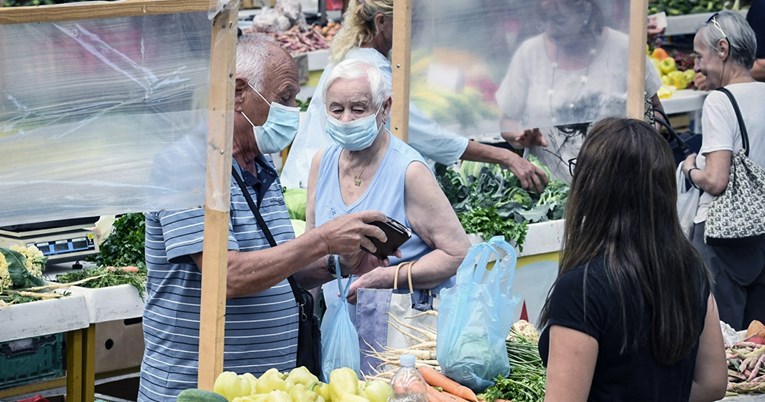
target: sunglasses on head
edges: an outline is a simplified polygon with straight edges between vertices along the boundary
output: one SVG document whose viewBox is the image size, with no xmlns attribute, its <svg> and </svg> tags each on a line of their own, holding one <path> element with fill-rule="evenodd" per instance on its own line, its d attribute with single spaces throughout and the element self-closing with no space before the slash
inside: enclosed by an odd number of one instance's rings
<svg viewBox="0 0 765 402">
<path fill-rule="evenodd" d="M 725 40 L 729 40 L 727 36 L 723 30 L 720 24 L 717 20 L 716 17 L 717 17 L 719 13 L 717 12 L 713 14 L 712 14 L 708 20 L 707 19 L 706 24 L 712 23 L 715 28 L 720 32 Z"/>
</svg>

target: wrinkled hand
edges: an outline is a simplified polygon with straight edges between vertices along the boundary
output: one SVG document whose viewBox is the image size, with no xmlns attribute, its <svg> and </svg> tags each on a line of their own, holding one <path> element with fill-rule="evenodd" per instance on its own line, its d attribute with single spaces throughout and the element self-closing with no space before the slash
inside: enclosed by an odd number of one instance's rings
<svg viewBox="0 0 765 402">
<path fill-rule="evenodd" d="M 371 222 L 378 221 L 384 221 L 387 219 L 386 215 L 378 211 L 366 211 L 340 216 L 325 223 L 313 230 L 318 231 L 326 247 L 326 254 L 352 255 L 358 252 L 362 246 L 370 251 L 374 252 L 376 248 L 368 237 L 374 237 L 382 243 L 387 242 L 387 237 L 383 230 L 376 226 L 368 224 Z"/>
<path fill-rule="evenodd" d="M 509 144 L 516 148 L 527 148 L 533 146 L 540 146 L 544 147 L 548 146 L 547 142 L 539 128 L 532 129 L 528 129 L 521 132 L 502 132 L 501 135 Z"/>
<path fill-rule="evenodd" d="M 357 278 L 349 287 L 347 299 L 350 304 L 357 304 L 357 293 L 359 288 L 375 288 L 379 289 L 392 287 L 392 283 L 385 283 L 386 281 L 382 271 L 390 268 L 381 268 L 383 267 L 374 269 L 367 273 Z"/>
<path fill-rule="evenodd" d="M 700 72 L 697 72 L 694 77 L 693 82 L 695 87 L 699 90 L 709 90 L 706 76 Z"/>
<path fill-rule="evenodd" d="M 535 190 L 538 192 L 542 192 L 547 184 L 549 179 L 542 169 L 525 159 L 508 150 L 509 156 L 505 166 L 520 180 L 522 188 L 529 190 Z"/>
<path fill-rule="evenodd" d="M 340 255 L 340 264 L 344 269 L 343 273 L 346 275 L 360 276 L 365 274 L 378 267 L 389 265 L 389 259 L 380 259 L 373 255 L 363 250 L 359 250 L 359 251 L 350 255 Z M 396 250 L 394 254 L 397 258 L 402 258 L 401 250 Z"/>
</svg>

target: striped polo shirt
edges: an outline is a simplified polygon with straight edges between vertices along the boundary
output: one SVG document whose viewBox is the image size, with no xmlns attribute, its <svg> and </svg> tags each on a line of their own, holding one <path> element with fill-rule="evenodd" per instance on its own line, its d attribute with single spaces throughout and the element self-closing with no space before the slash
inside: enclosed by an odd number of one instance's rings
<svg viewBox="0 0 765 402">
<path fill-rule="evenodd" d="M 146 213 L 146 239 L 145 247 L 148 272 L 147 299 L 143 318 L 145 349 L 141 370 L 138 401 L 174 401 L 182 390 L 197 387 L 201 273 L 189 256 L 203 251 L 204 208 L 179 211 L 165 211 Z M 289 283 L 286 279 L 271 288 L 256 294 L 227 300 L 225 329 L 224 370 L 240 373 L 250 372 L 257 376 L 272 367 L 284 372 L 295 367 L 297 347 L 298 309 Z M 234 163 L 234 168 L 239 171 L 278 245 L 293 238 L 294 234 L 282 194 L 281 184 L 269 158 L 256 160 L 258 175 L 254 176 Z M 247 252 L 268 248 L 269 244 L 259 227 L 238 185 L 232 176 L 230 184 L 231 199 L 228 250 Z"/>
</svg>

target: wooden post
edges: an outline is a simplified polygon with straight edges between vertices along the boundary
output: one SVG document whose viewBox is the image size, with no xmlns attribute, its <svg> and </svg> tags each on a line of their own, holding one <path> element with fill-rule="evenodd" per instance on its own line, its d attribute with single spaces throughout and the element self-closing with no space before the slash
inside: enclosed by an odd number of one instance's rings
<svg viewBox="0 0 765 402">
<path fill-rule="evenodd" d="M 238 0 L 226 5 L 213 19 L 210 78 L 206 194 L 203 253 L 203 269 L 201 295 L 198 383 L 198 388 L 212 391 L 215 379 L 223 370 L 228 241 L 231 172 L 232 160 L 234 91 L 235 71 L 235 53 L 237 30 Z"/>
<path fill-rule="evenodd" d="M 196 12 L 208 11 L 210 0 L 189 0 L 179 1 L 157 0 L 134 0 L 132 1 L 120 1 L 104 3 L 96 3 L 86 2 L 37 7 L 13 7 L 3 8 L 0 14 L 0 24 L 32 23 L 95 19 L 153 15 Z"/>
<path fill-rule="evenodd" d="M 391 124 L 392 134 L 408 143 L 409 98 L 410 86 L 411 35 L 412 0 L 394 0 L 393 25 L 392 68 L 392 86 L 393 100 L 391 116 Z"/>
<path fill-rule="evenodd" d="M 627 79 L 627 116 L 636 119 L 643 119 L 645 107 L 645 79 L 646 57 L 645 52 L 647 33 L 647 0 L 630 0 L 629 41 Z"/>
</svg>

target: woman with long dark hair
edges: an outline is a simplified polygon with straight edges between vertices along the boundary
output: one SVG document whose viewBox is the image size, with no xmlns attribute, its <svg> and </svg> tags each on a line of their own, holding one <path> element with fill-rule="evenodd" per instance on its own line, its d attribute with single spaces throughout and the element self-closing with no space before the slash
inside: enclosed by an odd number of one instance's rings
<svg viewBox="0 0 765 402">
<path fill-rule="evenodd" d="M 573 178 L 566 211 L 565 238 L 559 275 L 543 309 L 541 320 L 544 328 L 539 345 L 541 355 L 547 366 L 546 401 L 712 401 L 724 398 L 727 380 L 723 343 L 715 301 L 710 292 L 710 276 L 701 258 L 681 231 L 676 210 L 676 184 L 674 160 L 666 141 L 648 124 L 637 120 L 609 118 L 596 123 L 583 144 L 577 159 L 572 161 Z"/>
</svg>

